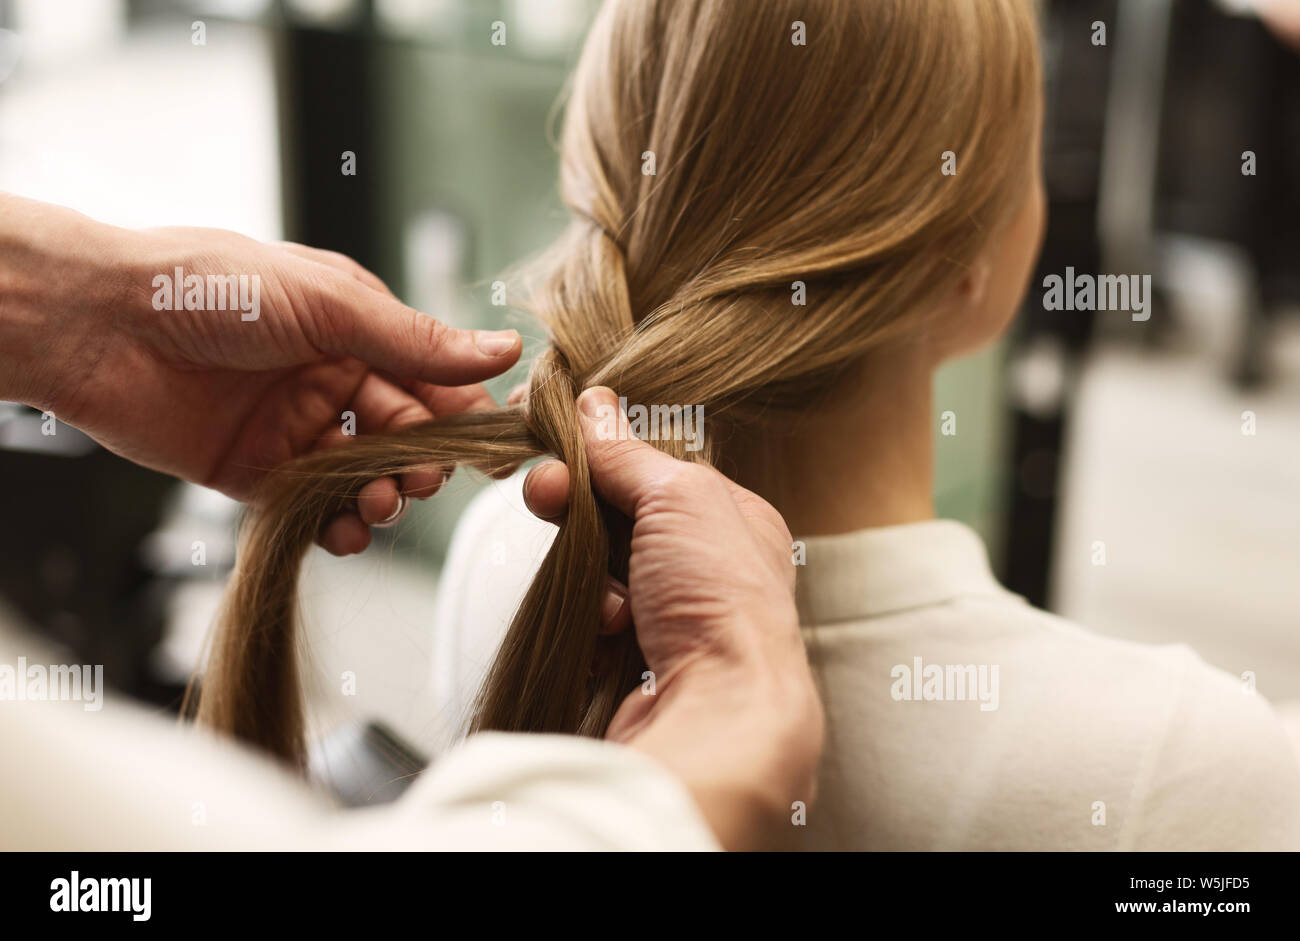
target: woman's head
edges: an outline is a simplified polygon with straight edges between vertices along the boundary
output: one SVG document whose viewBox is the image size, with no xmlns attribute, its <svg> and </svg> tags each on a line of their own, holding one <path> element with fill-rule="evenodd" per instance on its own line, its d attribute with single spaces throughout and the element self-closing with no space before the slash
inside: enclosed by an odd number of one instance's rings
<svg viewBox="0 0 1300 941">
<path fill-rule="evenodd" d="M 703 406 L 709 419 L 739 430 L 787 409 L 799 410 L 887 343 L 958 323 L 952 353 L 1015 306 L 1000 274 L 1028 265 L 1023 244 L 1034 241 L 1038 64 L 1030 0 L 614 0 L 601 9 L 574 77 L 560 148 L 562 193 L 574 216 L 568 230 L 530 270 L 526 304 L 547 324 L 553 341 L 535 365 L 526 407 L 446 419 L 310 456 L 271 478 L 260 507 L 249 522 L 204 684 L 200 718 L 298 762 L 303 755 L 294 643 L 295 585 L 300 558 L 320 527 L 366 480 L 452 460 L 490 471 L 539 454 L 553 453 L 570 465 L 569 513 L 508 633 L 479 703 L 476 728 L 601 734 L 622 696 L 639 681 L 641 661 L 632 636 L 596 640 L 607 572 L 626 576 L 626 522 L 597 501 L 590 487 L 573 401 L 584 387 L 606 384 L 635 404 Z M 714 459 L 707 428 L 702 452 L 669 439 L 658 446 L 688 460 Z"/>
<path fill-rule="evenodd" d="M 703 403 L 716 415 L 735 405 L 804 402 L 809 390 L 892 338 L 926 332 L 939 312 L 993 322 L 1008 316 L 1018 297 L 1006 297 L 1004 269 L 1022 267 L 1036 246 L 1036 225 L 1009 225 L 1024 206 L 1036 217 L 1039 74 L 1034 20 L 1028 0 L 774 0 L 746 4 L 728 0 L 618 0 L 603 7 L 578 65 L 561 142 L 561 190 L 576 218 L 559 255 L 543 263 L 556 277 L 530 299 L 563 348 L 573 320 L 584 339 L 567 352 L 580 384 L 606 383 L 635 401 Z M 970 333 L 971 324 L 942 324 L 945 333 Z M 1008 231 L 1030 247 L 1005 246 Z"/>
</svg>

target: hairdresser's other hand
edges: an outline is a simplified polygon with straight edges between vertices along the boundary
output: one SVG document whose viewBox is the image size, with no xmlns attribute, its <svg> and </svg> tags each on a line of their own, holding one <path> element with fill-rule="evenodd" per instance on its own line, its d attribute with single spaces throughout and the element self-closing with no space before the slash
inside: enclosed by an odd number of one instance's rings
<svg viewBox="0 0 1300 941">
<path fill-rule="evenodd" d="M 184 228 L 131 231 L 100 224 L 71 210 L 0 194 L 0 397 L 48 410 L 125 458 L 247 500 L 266 471 L 295 456 L 320 447 L 346 446 L 347 434 L 386 430 L 450 413 L 494 406 L 479 382 L 509 369 L 521 355 L 521 338 L 513 331 L 490 333 L 453 329 L 396 301 L 379 279 L 346 256 L 292 244 L 266 244 L 225 230 Z M 430 496 L 443 482 L 443 468 L 373 482 L 362 490 L 356 513 L 337 518 L 322 534 L 322 544 L 339 555 L 365 549 L 372 524 L 386 521 L 400 506 L 399 490 L 416 498 Z M 157 309 L 159 296 L 174 303 L 175 272 L 197 276 L 205 287 L 201 306 L 208 308 L 208 277 L 234 277 L 222 310 Z"/>
<path fill-rule="evenodd" d="M 824 719 L 799 632 L 793 593 L 792 539 L 783 519 L 769 504 L 708 467 L 680 462 L 634 438 L 611 390 L 593 387 L 580 396 L 579 407 L 594 487 L 608 501 L 634 521 L 627 604 L 655 686 L 652 696 L 639 687 L 627 697 L 610 726 L 608 737 L 649 753 L 685 782 L 725 847 L 736 849 L 768 844 L 788 827 L 794 801 L 812 802 L 816 767 L 822 748 Z M 526 498 L 533 512 L 553 520 L 563 513 L 569 475 L 565 466 L 552 460 L 533 469 L 525 485 Z"/>
<path fill-rule="evenodd" d="M 1300 0 L 1260 0 L 1258 8 L 1261 18 L 1265 24 L 1279 39 L 1300 51 Z"/>
</svg>

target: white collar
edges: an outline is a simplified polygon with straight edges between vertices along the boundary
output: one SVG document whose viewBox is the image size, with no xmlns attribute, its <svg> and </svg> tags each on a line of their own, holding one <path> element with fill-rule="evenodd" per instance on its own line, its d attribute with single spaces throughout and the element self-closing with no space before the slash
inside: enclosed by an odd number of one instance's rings
<svg viewBox="0 0 1300 941">
<path fill-rule="evenodd" d="M 934 520 L 915 523 L 865 529 L 849 533 L 805 538 L 805 564 L 797 567 L 797 595 L 801 624 L 821 624 L 858 620 L 915 608 L 940 604 L 962 596 L 982 595 L 1024 601 L 1003 588 L 993 576 L 982 539 L 969 527 L 951 520 Z"/>
</svg>

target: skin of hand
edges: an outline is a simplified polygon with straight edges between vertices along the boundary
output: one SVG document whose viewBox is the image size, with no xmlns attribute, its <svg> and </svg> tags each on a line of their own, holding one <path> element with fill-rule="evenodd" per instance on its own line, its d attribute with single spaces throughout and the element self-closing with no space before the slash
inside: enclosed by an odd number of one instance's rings
<svg viewBox="0 0 1300 941">
<path fill-rule="evenodd" d="M 586 390 L 577 400 L 595 489 L 634 522 L 624 623 L 630 618 L 656 687 L 650 696 L 640 687 L 629 695 L 616 714 L 606 737 L 650 754 L 685 783 L 725 848 L 751 849 L 783 843 L 795 802 L 811 804 L 824 737 L 824 717 L 798 628 L 790 531 L 774 508 L 710 467 L 680 462 L 632 436 L 612 390 L 598 387 Z M 533 514 L 554 522 L 565 513 L 568 469 L 556 460 L 535 466 L 524 483 L 525 500 Z"/>
<path fill-rule="evenodd" d="M 47 410 L 122 457 L 248 501 L 264 473 L 290 458 L 321 447 L 346 446 L 342 413 L 355 412 L 357 434 L 389 430 L 440 415 L 496 407 L 480 382 L 503 372 L 518 360 L 523 345 L 516 331 L 469 331 L 452 328 L 397 301 L 378 278 L 344 255 L 289 243 L 267 244 L 224 230 L 179 228 L 132 231 L 101 224 L 71 210 L 0 194 L 0 398 Z M 358 494 L 357 512 L 335 518 L 321 534 L 321 545 L 338 555 L 362 551 L 370 541 L 370 525 L 389 523 L 404 503 L 398 496 L 429 497 L 440 487 L 448 471 L 433 467 L 403 476 L 373 481 Z M 242 320 L 241 310 L 156 310 L 154 278 L 179 268 L 187 275 L 258 275 L 261 307 L 256 320 Z"/>
<path fill-rule="evenodd" d="M 1281 40 L 1300 51 L 1300 0 L 1262 0 L 1259 6 L 1259 15 L 1267 27 Z"/>
</svg>

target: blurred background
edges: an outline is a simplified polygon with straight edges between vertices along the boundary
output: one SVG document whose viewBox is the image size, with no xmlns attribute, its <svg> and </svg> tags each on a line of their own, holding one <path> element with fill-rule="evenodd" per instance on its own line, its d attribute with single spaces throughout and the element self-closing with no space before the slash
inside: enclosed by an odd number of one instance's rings
<svg viewBox="0 0 1300 941">
<path fill-rule="evenodd" d="M 1264 27 L 1245 4 L 1196 0 L 1060 0 L 1043 5 L 1048 88 L 1045 154 L 1051 217 L 1043 259 L 1018 326 L 998 347 L 944 369 L 935 393 L 939 513 L 971 523 L 987 538 L 998 574 L 1013 591 L 1100 632 L 1151 642 L 1185 642 L 1234 675 L 1251 670 L 1270 699 L 1300 698 L 1300 56 Z M 404 301 L 461 326 L 516 326 L 536 350 L 538 327 L 491 301 L 492 282 L 562 228 L 551 136 L 561 91 L 597 2 L 582 0 L 0 0 L 0 189 L 69 206 L 118 226 L 197 225 L 231 228 L 261 239 L 287 238 L 346 252 L 380 275 Z M 0 618 L 62 651 L 63 662 L 102 663 L 113 688 L 166 710 L 176 710 L 232 561 L 237 507 L 223 497 L 128 465 L 67 428 L 43 437 L 38 413 L 0 404 Z M 346 563 L 314 553 L 303 581 L 314 716 L 325 731 L 377 720 L 415 752 L 431 752 L 439 732 L 429 704 L 429 631 L 441 558 L 457 515 L 481 483 L 462 473 L 439 499 L 414 508 L 404 525 Z M 1043 310 L 1041 280 L 1070 266 L 1082 273 L 1150 273 L 1156 293 L 1151 318 Z M 957 435 L 940 435 L 939 413 L 956 412 Z M 502 399 L 524 366 L 490 386 Z M 353 675 L 356 695 L 338 695 L 341 674 Z M 495 22 L 508 25 L 505 45 L 491 42 Z M 355 176 L 340 172 L 345 151 L 355 155 Z M 1254 154 L 1256 175 L 1241 174 L 1245 151 Z M 194 565 L 194 543 L 203 542 L 206 564 Z"/>
</svg>

